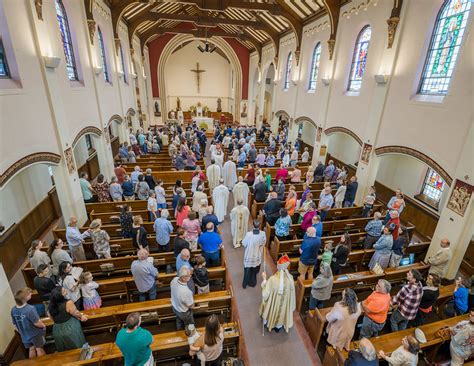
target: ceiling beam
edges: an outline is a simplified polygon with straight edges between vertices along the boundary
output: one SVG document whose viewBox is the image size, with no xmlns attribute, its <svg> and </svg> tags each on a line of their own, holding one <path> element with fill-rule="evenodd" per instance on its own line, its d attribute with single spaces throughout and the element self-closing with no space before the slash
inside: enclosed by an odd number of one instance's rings
<svg viewBox="0 0 474 366">
<path fill-rule="evenodd" d="M 225 0 L 227 1 L 219 0 L 186 0 L 186 3 L 194 4 L 198 7 L 203 10 L 224 11 L 228 8 L 235 8 L 251 10 L 264 11 L 271 11 L 276 9 L 274 8 L 279 8 L 279 6 L 275 1 L 262 3 L 256 2 L 250 2 L 243 0 Z M 178 2 L 173 0 L 169 1 L 163 0 L 159 0 L 155 3 Z"/>
<path fill-rule="evenodd" d="M 339 18 L 341 3 L 342 0 L 322 0 L 323 3 L 329 16 L 331 28 L 331 32 L 329 40 L 326 42 L 328 43 L 329 59 L 332 60 L 335 46 Z"/>
<path fill-rule="evenodd" d="M 390 18 L 387 20 L 388 30 L 388 41 L 387 48 L 392 48 L 400 18 L 401 9 L 403 4 L 403 0 L 394 0 L 394 5 L 392 9 Z"/>
<path fill-rule="evenodd" d="M 303 25 L 301 20 L 294 10 L 283 0 L 276 0 L 283 10 L 281 15 L 289 22 L 295 34 L 296 38 L 296 48 L 295 53 L 296 59 L 296 63 L 298 66 L 300 57 L 303 35 Z"/>
</svg>

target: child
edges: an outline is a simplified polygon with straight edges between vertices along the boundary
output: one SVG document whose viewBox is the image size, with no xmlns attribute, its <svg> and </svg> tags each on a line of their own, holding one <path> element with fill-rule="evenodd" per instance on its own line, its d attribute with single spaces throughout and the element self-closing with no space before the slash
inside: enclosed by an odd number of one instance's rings
<svg viewBox="0 0 474 366">
<path fill-rule="evenodd" d="M 209 293 L 209 284 L 208 271 L 205 266 L 206 262 L 205 258 L 201 255 L 196 257 L 196 265 L 193 274 L 193 280 L 197 287 L 198 294 Z"/>
<path fill-rule="evenodd" d="M 368 217 L 370 212 L 372 209 L 375 202 L 376 196 L 375 186 L 371 186 L 367 195 L 364 200 L 363 210 L 362 217 Z"/>
<path fill-rule="evenodd" d="M 151 190 L 150 189 L 149 196 L 147 203 L 147 209 L 149 213 L 149 218 L 150 222 L 154 222 L 158 217 L 158 210 L 156 196 L 155 191 Z"/>
<path fill-rule="evenodd" d="M 185 329 L 185 334 L 187 337 L 188 345 L 191 346 L 198 340 L 201 335 L 196 329 L 194 324 L 188 324 Z M 201 366 L 204 366 L 206 361 L 204 354 L 200 351 L 198 351 L 195 353 L 197 357 L 201 362 Z"/>
<path fill-rule="evenodd" d="M 92 309 L 98 309 L 102 306 L 102 301 L 100 296 L 96 290 L 99 286 L 93 279 L 91 272 L 83 272 L 80 277 L 79 282 L 82 294 L 83 300 L 83 306 L 85 310 Z"/>
<path fill-rule="evenodd" d="M 325 263 L 329 265 L 331 264 L 332 260 L 333 253 L 332 252 L 332 244 L 330 243 L 326 243 L 324 246 L 324 252 L 322 256 L 321 263 Z"/>
</svg>

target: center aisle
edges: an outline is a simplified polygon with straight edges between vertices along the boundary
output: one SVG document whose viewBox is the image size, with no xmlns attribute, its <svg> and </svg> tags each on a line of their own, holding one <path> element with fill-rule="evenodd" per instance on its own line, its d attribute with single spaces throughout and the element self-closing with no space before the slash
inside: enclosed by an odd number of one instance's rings
<svg viewBox="0 0 474 366">
<path fill-rule="evenodd" d="M 322 365 L 315 353 L 300 317 L 295 311 L 294 316 L 294 325 L 288 334 L 284 330 L 279 333 L 269 332 L 265 327 L 265 335 L 262 337 L 262 321 L 258 313 L 261 300 L 261 277 L 259 273 L 257 287 L 242 288 L 244 248 L 233 249 L 229 215 L 227 214 L 224 222 L 219 225 L 219 229 L 224 244 L 227 261 L 227 269 L 231 278 L 239 314 L 241 329 L 244 335 L 251 366 L 270 365 L 280 366 L 287 365 Z M 268 263 L 271 259 L 267 253 L 267 260 L 266 271 L 268 276 L 275 272 L 276 268 Z M 232 193 L 229 198 L 228 213 L 234 207 Z M 210 153 L 206 149 L 205 165 L 210 165 Z M 210 146 L 210 140 L 206 146 Z"/>
</svg>

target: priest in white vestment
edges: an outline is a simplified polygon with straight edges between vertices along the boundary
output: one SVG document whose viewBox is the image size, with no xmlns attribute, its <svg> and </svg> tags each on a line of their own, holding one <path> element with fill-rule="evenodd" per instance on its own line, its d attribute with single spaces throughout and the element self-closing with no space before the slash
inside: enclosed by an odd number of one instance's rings
<svg viewBox="0 0 474 366">
<path fill-rule="evenodd" d="M 266 272 L 262 272 L 262 277 L 263 281 L 261 285 L 262 289 L 262 301 L 259 313 L 262 316 L 264 323 L 270 331 L 274 329 L 278 332 L 283 328 L 288 333 L 293 324 L 293 313 L 296 307 L 295 286 L 293 278 L 288 271 L 290 260 L 288 256 L 284 255 L 278 260 L 277 265 L 278 271 L 267 280 Z"/>
<path fill-rule="evenodd" d="M 236 164 L 232 161 L 232 157 L 230 155 L 228 160 L 224 165 L 222 173 L 224 181 L 224 184 L 229 188 L 227 189 L 232 190 L 237 181 L 237 173 Z"/>
<path fill-rule="evenodd" d="M 243 205 L 248 207 L 249 188 L 246 182 L 243 181 L 243 177 L 239 175 L 238 179 L 238 183 L 234 186 L 232 191 L 234 200 L 234 205 L 237 205 L 238 200 L 242 198 L 243 204 Z"/>
<path fill-rule="evenodd" d="M 215 164 L 215 160 L 211 160 L 211 165 L 207 167 L 206 172 L 206 174 L 211 192 L 214 188 L 218 186 L 220 178 L 221 178 L 221 169 L 219 165 Z"/>
<path fill-rule="evenodd" d="M 193 195 L 192 204 L 192 210 L 198 213 L 201 206 L 203 199 L 206 203 L 206 208 L 208 204 L 208 199 L 206 193 L 203 192 L 203 186 L 199 185 Z"/>
<path fill-rule="evenodd" d="M 223 150 L 217 150 L 211 155 L 211 159 L 214 159 L 215 163 L 221 167 L 222 169 L 224 162 L 224 153 L 221 151 Z"/>
<path fill-rule="evenodd" d="M 249 208 L 243 205 L 243 200 L 239 199 L 236 206 L 232 209 L 230 213 L 231 225 L 231 231 L 233 242 L 234 249 L 241 246 L 242 239 L 244 238 L 247 232 L 248 228 L 248 222 L 250 215 Z"/>
<path fill-rule="evenodd" d="M 214 212 L 219 222 L 223 222 L 227 212 L 227 208 L 229 195 L 229 191 L 227 187 L 223 183 L 223 179 L 220 179 L 218 186 L 214 188 L 212 193 L 214 208 Z"/>
</svg>

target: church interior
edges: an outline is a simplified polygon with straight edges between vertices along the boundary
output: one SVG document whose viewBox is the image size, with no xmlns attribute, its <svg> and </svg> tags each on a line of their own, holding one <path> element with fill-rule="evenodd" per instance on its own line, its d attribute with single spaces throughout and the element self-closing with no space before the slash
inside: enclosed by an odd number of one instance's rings
<svg viewBox="0 0 474 366">
<path fill-rule="evenodd" d="M 380 365 L 474 365 L 474 39 L 473 0 L 0 0 L 0 309 L 0 365 Z"/>
</svg>

